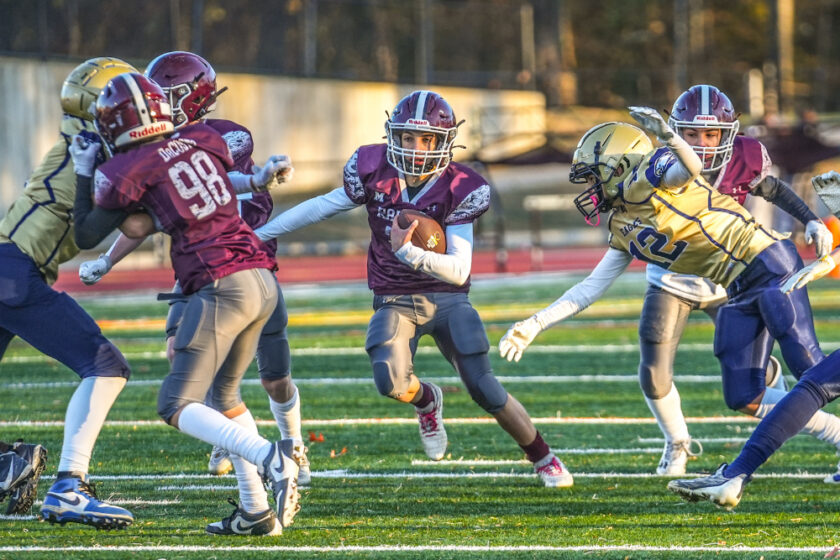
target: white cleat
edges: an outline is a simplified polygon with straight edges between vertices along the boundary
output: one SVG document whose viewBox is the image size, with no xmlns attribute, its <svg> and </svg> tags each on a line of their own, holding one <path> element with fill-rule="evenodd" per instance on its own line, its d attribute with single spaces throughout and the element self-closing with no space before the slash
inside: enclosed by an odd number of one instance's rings
<svg viewBox="0 0 840 560">
<path fill-rule="evenodd" d="M 688 440 L 669 442 L 666 441 L 661 458 L 656 470 L 656 475 L 669 476 L 676 476 L 685 474 L 687 462 L 689 457 L 694 457 L 702 454 L 703 450 L 702 446 L 698 440 L 688 439 Z M 692 452 L 691 448 L 692 444 L 696 444 L 697 450 Z"/>
<path fill-rule="evenodd" d="M 274 494 L 276 515 L 283 527 L 289 527 L 300 508 L 298 486 L 299 465 L 303 451 L 302 446 L 297 446 L 294 439 L 288 438 L 277 442 L 272 443 L 272 448 L 262 465 L 262 477 L 270 486 Z"/>
<path fill-rule="evenodd" d="M 444 457 L 448 441 L 446 432 L 443 423 L 443 418 L 442 414 L 443 404 L 442 392 L 440 388 L 434 384 L 428 383 L 427 385 L 432 388 L 433 396 L 433 403 L 429 406 L 427 411 L 422 411 L 415 407 L 415 410 L 418 416 L 419 430 L 424 450 L 428 458 L 436 461 L 440 460 Z"/>
<path fill-rule="evenodd" d="M 535 471 L 543 483 L 545 487 L 554 488 L 572 487 L 574 482 L 573 477 L 562 462 L 552 453 L 550 454 L 541 460 L 534 464 Z"/>
<path fill-rule="evenodd" d="M 687 501 L 694 502 L 701 500 L 708 500 L 717 505 L 726 509 L 731 509 L 739 504 L 745 486 L 753 477 L 742 474 L 731 478 L 722 475 L 728 464 L 724 463 L 711 475 L 694 479 L 679 479 L 670 481 L 667 488 Z"/>
<path fill-rule="evenodd" d="M 233 467 L 232 463 L 230 459 L 230 455 L 228 451 L 218 446 L 214 446 L 211 452 L 210 459 L 208 463 L 208 471 L 212 474 L 218 476 L 224 475 L 232 471 Z"/>
</svg>

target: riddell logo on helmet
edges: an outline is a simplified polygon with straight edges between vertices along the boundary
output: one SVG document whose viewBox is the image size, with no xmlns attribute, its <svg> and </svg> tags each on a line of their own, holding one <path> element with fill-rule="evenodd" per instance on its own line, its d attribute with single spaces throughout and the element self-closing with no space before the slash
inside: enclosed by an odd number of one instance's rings
<svg viewBox="0 0 840 560">
<path fill-rule="evenodd" d="M 129 137 L 132 139 L 140 139 L 155 134 L 164 133 L 168 131 L 167 123 L 162 122 L 160 123 L 155 123 L 148 125 L 141 129 L 136 129 L 129 131 Z"/>
<path fill-rule="evenodd" d="M 718 122 L 718 120 L 716 116 L 712 115 L 697 115 L 694 120 L 697 121 Z"/>
<path fill-rule="evenodd" d="M 424 126 L 428 126 L 430 125 L 429 121 L 420 119 L 409 119 L 406 124 L 413 125 Z"/>
</svg>

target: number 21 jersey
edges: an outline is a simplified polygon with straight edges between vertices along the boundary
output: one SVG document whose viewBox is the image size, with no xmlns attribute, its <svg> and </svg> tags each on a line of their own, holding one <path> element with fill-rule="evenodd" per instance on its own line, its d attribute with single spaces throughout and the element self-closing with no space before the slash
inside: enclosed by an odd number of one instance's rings
<svg viewBox="0 0 840 560">
<path fill-rule="evenodd" d="M 226 173 L 234 164 L 227 145 L 219 133 L 205 124 L 197 123 L 185 127 L 169 137 L 119 153 L 96 170 L 94 180 L 97 205 L 110 209 L 145 210 L 151 214 L 160 228 L 172 237 L 171 257 L 176 276 L 185 294 L 193 293 L 206 284 L 240 270 L 255 268 L 275 269 L 276 263 L 238 213 L 236 197 Z"/>
</svg>

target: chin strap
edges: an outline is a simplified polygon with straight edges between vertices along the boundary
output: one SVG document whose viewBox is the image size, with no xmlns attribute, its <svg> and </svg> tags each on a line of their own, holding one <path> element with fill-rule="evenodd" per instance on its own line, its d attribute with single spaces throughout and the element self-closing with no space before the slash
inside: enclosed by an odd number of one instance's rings
<svg viewBox="0 0 840 560">
<path fill-rule="evenodd" d="M 585 217 L 585 221 L 589 226 L 596 227 L 600 224 L 600 211 L 595 216 L 596 220 L 593 224 L 590 216 Z M 593 204 L 597 206 L 598 202 L 597 198 L 594 194 L 589 197 Z"/>
</svg>

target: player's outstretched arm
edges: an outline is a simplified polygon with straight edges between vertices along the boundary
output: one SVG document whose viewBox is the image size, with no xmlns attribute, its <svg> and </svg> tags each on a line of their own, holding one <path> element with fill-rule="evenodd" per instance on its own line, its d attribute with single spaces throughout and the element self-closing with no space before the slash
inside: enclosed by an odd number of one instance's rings
<svg viewBox="0 0 840 560">
<path fill-rule="evenodd" d="M 671 165 L 667 170 L 660 185 L 666 188 L 683 186 L 687 182 L 700 174 L 703 169 L 703 164 L 696 152 L 680 135 L 675 133 L 658 111 L 649 107 L 632 106 L 628 108 L 632 117 L 646 130 L 653 135 L 668 148 L 678 158 L 678 164 Z"/>
<path fill-rule="evenodd" d="M 271 155 L 263 166 L 252 165 L 251 174 L 246 174 L 236 171 L 229 172 L 228 176 L 234 189 L 237 194 L 253 192 L 264 192 L 282 183 L 288 182 L 292 179 L 294 171 L 290 158 L 285 155 Z"/>
<path fill-rule="evenodd" d="M 328 193 L 305 201 L 278 215 L 267 223 L 255 230 L 256 235 L 263 241 L 271 239 L 298 229 L 324 220 L 344 211 L 350 210 L 358 206 L 347 195 L 342 186 Z"/>
<path fill-rule="evenodd" d="M 114 266 L 135 249 L 141 245 L 145 238 L 130 238 L 120 234 L 106 253 L 102 254 L 96 259 L 83 262 L 80 266 L 79 271 L 80 280 L 87 285 L 91 285 L 95 284 L 103 278 Z"/>
<path fill-rule="evenodd" d="M 768 175 L 753 188 L 752 193 L 762 197 L 787 213 L 805 225 L 805 238 L 807 243 L 815 245 L 816 253 L 818 259 L 825 257 L 833 248 L 833 236 L 826 226 L 799 196 L 790 187 L 786 182 L 772 175 Z"/>
<path fill-rule="evenodd" d="M 632 255 L 610 247 L 588 277 L 568 290 L 559 298 L 549 306 L 539 311 L 529 318 L 514 324 L 501 339 L 499 344 L 500 354 L 509 361 L 519 361 L 524 351 L 538 334 L 550 326 L 578 313 L 599 299 L 632 261 Z"/>
</svg>

